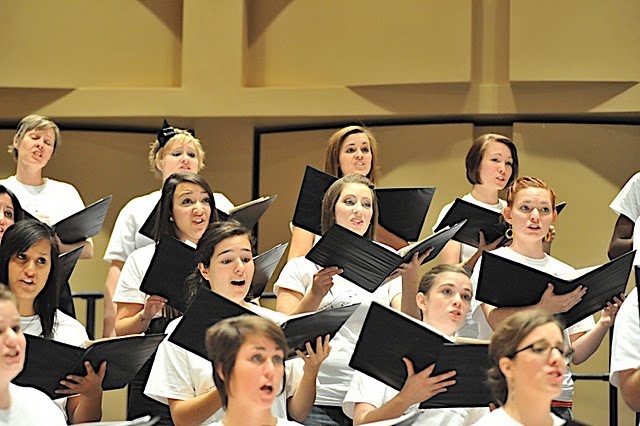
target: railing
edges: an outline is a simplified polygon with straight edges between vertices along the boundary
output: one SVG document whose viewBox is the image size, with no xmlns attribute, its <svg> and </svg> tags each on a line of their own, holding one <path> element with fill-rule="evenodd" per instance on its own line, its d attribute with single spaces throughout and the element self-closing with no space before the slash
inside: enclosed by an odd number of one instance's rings
<svg viewBox="0 0 640 426">
<path fill-rule="evenodd" d="M 95 312 L 96 300 L 101 299 L 105 296 L 101 291 L 85 291 L 83 292 L 73 292 L 71 297 L 85 300 L 87 304 L 86 317 L 86 326 L 87 333 L 90 339 L 94 339 L 95 333 Z"/>
</svg>

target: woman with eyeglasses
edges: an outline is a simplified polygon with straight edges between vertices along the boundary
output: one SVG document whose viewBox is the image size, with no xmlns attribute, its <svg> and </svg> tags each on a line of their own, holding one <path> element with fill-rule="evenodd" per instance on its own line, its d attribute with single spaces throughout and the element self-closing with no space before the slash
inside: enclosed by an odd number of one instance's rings
<svg viewBox="0 0 640 426">
<path fill-rule="evenodd" d="M 552 314 L 540 309 L 532 309 L 519 312 L 506 319 L 496 330 L 491 339 L 489 354 L 492 365 L 488 372 L 488 379 L 494 398 L 500 407 L 480 419 L 475 425 L 562 425 L 567 422 L 550 412 L 551 401 L 563 392 L 563 377 L 574 351 L 565 339 L 564 328 Z"/>
<path fill-rule="evenodd" d="M 507 205 L 503 210 L 503 216 L 510 225 L 508 235 L 513 238 L 510 246 L 496 249 L 492 253 L 557 276 L 573 272 L 574 268 L 546 254 L 543 248 L 543 237 L 547 234 L 557 215 L 555 208 L 556 194 L 544 181 L 534 177 L 521 177 L 510 186 L 507 193 Z M 548 287 L 537 304 L 523 307 L 497 307 L 484 303 L 474 302 L 472 306 L 473 318 L 478 322 L 480 339 L 488 339 L 501 323 L 517 312 L 534 308 L 541 309 L 550 314 L 565 313 L 579 303 L 587 290 L 581 286 L 568 294 L 555 295 L 553 284 L 549 283 Z M 577 365 L 585 361 L 596 351 L 615 319 L 616 314 L 625 297 L 622 293 L 619 298 L 614 298 L 602 311 L 602 316 L 596 324 L 591 316 L 565 329 L 565 339 L 576 352 L 572 362 Z M 568 368 L 564 377 L 562 392 L 552 403 L 554 413 L 568 420 L 572 417 L 573 382 Z M 476 264 L 471 280 L 476 288 L 481 264 L 481 260 Z M 519 285 L 513 282 L 504 282 L 505 286 Z"/>
</svg>

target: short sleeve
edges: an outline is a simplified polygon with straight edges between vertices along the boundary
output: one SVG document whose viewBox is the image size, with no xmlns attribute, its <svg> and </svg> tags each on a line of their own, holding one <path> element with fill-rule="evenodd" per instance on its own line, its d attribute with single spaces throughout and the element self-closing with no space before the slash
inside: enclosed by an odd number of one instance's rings
<svg viewBox="0 0 640 426">
<path fill-rule="evenodd" d="M 611 352 L 610 381 L 614 386 L 619 387 L 620 383 L 619 372 L 631 369 L 640 369 L 640 317 L 638 309 L 638 290 L 634 289 L 627 297 L 616 317 Z"/>
<path fill-rule="evenodd" d="M 300 268 L 300 261 L 305 259 L 303 258 L 295 258 L 288 261 L 274 285 L 274 293 L 278 296 L 280 288 L 282 288 L 297 292 L 303 295 L 307 293 L 307 288 L 310 287 L 312 278 Z"/>
<path fill-rule="evenodd" d="M 623 215 L 635 222 L 640 215 L 640 173 L 636 173 L 624 186 L 619 193 L 610 204 L 610 208 L 619 215 Z"/>
<path fill-rule="evenodd" d="M 356 403 L 367 403 L 372 405 L 376 408 L 380 408 L 385 402 L 385 391 L 386 385 L 379 381 L 366 375 L 360 371 L 356 371 L 353 375 L 349 389 L 346 394 L 342 405 L 343 411 L 349 418 L 353 419 Z"/>
<path fill-rule="evenodd" d="M 146 247 L 135 251 L 125 262 L 117 283 L 113 299 L 114 303 L 131 303 L 144 304 L 146 299 L 146 295 L 140 291 L 140 286 L 149 264 L 144 265 L 141 258 L 143 254 L 142 250 L 148 249 Z"/>
</svg>

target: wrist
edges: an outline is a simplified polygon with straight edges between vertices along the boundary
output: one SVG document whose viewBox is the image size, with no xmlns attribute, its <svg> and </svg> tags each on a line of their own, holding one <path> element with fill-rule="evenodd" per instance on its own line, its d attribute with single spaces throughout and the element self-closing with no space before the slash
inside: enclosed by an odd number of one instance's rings
<svg viewBox="0 0 640 426">
<path fill-rule="evenodd" d="M 150 321 L 151 320 L 151 316 L 145 316 L 144 314 L 144 310 L 139 312 L 139 317 L 140 323 L 146 323 Z"/>
</svg>

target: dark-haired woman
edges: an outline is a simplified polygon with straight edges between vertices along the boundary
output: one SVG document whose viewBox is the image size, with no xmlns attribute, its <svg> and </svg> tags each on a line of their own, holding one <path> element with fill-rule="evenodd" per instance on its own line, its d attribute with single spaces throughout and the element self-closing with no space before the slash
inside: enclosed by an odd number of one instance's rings
<svg viewBox="0 0 640 426">
<path fill-rule="evenodd" d="M 34 220 L 23 220 L 10 227 L 5 233 L 0 251 L 0 282 L 6 282 L 15 296 L 21 318 L 21 327 L 26 334 L 34 335 L 81 347 L 88 338 L 85 328 L 76 320 L 57 309 L 59 297 L 58 268 L 58 257 L 59 253 L 56 236 L 48 225 Z M 72 424 L 100 420 L 102 413 L 102 380 L 106 371 L 105 361 L 96 373 L 88 362 L 85 366 L 87 373 L 86 377 L 70 376 L 60 382 L 70 389 L 57 391 L 60 394 L 80 394 L 73 397 L 56 400 Z"/>
</svg>

